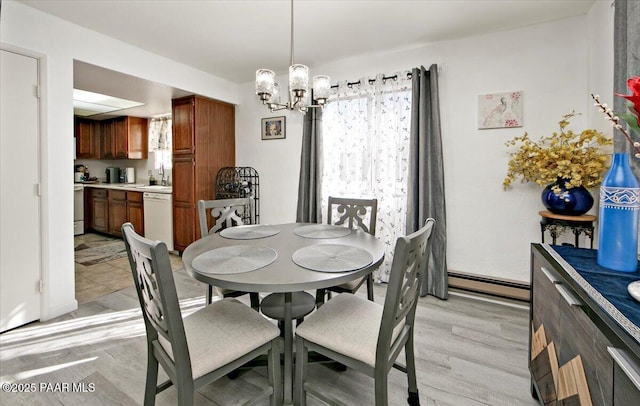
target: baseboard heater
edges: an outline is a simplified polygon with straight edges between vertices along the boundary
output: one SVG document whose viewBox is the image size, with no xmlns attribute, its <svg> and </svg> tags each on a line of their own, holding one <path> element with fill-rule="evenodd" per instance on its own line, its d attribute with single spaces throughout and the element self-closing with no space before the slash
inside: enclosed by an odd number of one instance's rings
<svg viewBox="0 0 640 406">
<path fill-rule="evenodd" d="M 521 301 L 529 302 L 530 298 L 530 285 L 527 283 L 505 279 L 493 278 L 453 271 L 448 271 L 448 282 L 450 287 L 472 292 L 481 293 L 504 298 L 513 299 Z"/>
</svg>

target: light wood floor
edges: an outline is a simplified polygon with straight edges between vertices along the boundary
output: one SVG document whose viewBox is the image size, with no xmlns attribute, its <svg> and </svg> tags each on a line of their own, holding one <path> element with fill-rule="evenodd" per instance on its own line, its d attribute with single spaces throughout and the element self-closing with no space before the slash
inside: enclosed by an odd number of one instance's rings
<svg viewBox="0 0 640 406">
<path fill-rule="evenodd" d="M 80 305 L 78 310 L 46 322 L 37 322 L 0 335 L 0 382 L 5 383 L 36 383 L 36 393 L 0 391 L 0 405 L 141 405 L 143 400 L 146 359 L 146 344 L 143 324 L 134 288 L 131 286 Z M 421 405 L 473 406 L 478 405 L 536 405 L 530 396 L 527 363 L 528 329 L 528 307 L 480 300 L 468 296 L 452 294 L 447 302 L 430 297 L 420 299 L 416 320 L 416 348 Z M 373 405 L 373 379 L 350 370 L 338 373 L 326 366 L 315 364 L 310 367 L 310 377 L 350 405 Z M 196 405 L 237 405 L 266 381 L 266 368 L 256 368 L 243 373 L 235 381 L 224 378 L 201 389 L 196 397 Z M 174 272 L 183 312 L 190 312 L 204 305 L 204 285 L 187 276 L 182 269 Z M 406 378 L 399 371 L 391 370 L 389 383 L 390 405 L 406 405 Z M 176 405 L 176 388 L 170 388 L 157 396 L 157 405 Z M 383 302 L 385 287 L 376 285 L 376 302 Z M 72 384 L 82 384 L 85 392 L 73 390 Z M 308 404 L 312 406 L 322 404 L 310 397 Z M 173 266 L 181 267 L 177 256 Z"/>
<path fill-rule="evenodd" d="M 81 304 L 89 302 L 107 294 L 132 286 L 134 286 L 128 259 L 125 255 L 124 257 L 106 262 L 86 266 L 75 261 L 75 288 L 76 300 Z M 84 243 L 91 245 L 93 241 L 106 239 L 103 235 L 92 233 L 87 233 L 73 237 L 76 245 Z M 179 256 L 171 254 L 170 259 L 174 270 L 178 270 L 183 266 Z"/>
</svg>

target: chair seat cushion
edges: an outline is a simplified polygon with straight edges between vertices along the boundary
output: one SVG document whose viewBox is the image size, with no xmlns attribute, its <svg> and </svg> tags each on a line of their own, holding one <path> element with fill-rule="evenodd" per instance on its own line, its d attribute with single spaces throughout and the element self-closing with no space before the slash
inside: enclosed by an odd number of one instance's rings
<svg viewBox="0 0 640 406">
<path fill-rule="evenodd" d="M 224 297 L 234 297 L 241 296 L 247 293 L 247 292 L 238 291 L 236 290 L 218 287 L 215 287 L 217 291 L 219 296 Z"/>
<path fill-rule="evenodd" d="M 342 292 L 349 292 L 354 293 L 363 283 L 366 279 L 366 277 L 363 277 L 332 287 L 328 289 L 331 290 Z"/>
<path fill-rule="evenodd" d="M 383 309 L 381 305 L 355 296 L 351 294 L 340 294 L 329 301 L 309 316 L 296 329 L 296 335 L 321 346 L 358 360 L 371 366 L 375 366 L 376 350 Z"/>
<path fill-rule="evenodd" d="M 192 368 L 192 374 L 194 379 L 225 365 L 279 336 L 279 329 L 257 312 L 235 299 L 227 298 L 213 303 L 184 318 L 184 326 Z M 172 356 L 170 344 L 166 340 L 160 339 L 161 344 L 170 356 Z"/>
</svg>

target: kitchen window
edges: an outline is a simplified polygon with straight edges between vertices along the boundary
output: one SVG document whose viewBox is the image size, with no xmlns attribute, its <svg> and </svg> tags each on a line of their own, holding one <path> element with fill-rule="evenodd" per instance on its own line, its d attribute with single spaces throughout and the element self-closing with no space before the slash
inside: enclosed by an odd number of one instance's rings
<svg viewBox="0 0 640 406">
<path fill-rule="evenodd" d="M 170 169 L 172 166 L 172 120 L 171 116 L 165 116 L 161 117 L 151 118 L 149 126 L 149 150 L 154 158 L 154 169 Z"/>
</svg>

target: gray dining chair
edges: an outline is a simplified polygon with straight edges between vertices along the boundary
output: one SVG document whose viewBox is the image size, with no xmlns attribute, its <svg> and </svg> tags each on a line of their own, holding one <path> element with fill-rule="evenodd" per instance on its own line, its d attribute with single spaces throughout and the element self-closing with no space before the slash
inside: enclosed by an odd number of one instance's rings
<svg viewBox="0 0 640 406">
<path fill-rule="evenodd" d="M 350 294 L 341 294 L 330 300 L 305 320 L 296 330 L 296 364 L 295 387 L 296 405 L 305 406 L 307 392 L 332 405 L 344 404 L 330 394 L 322 390 L 307 379 L 308 352 L 313 351 L 375 378 L 375 406 L 386 406 L 388 402 L 387 381 L 390 369 L 394 367 L 406 373 L 408 380 L 408 405 L 419 405 L 414 350 L 414 322 L 420 287 L 428 260 L 431 237 L 435 221 L 429 218 L 423 228 L 409 235 L 397 239 L 384 306 Z M 403 347 L 406 358 L 406 367 L 395 362 Z"/>
<path fill-rule="evenodd" d="M 344 225 L 353 230 L 360 229 L 375 236 L 376 221 L 377 217 L 377 199 L 362 199 L 335 197 L 329 196 L 328 201 L 328 209 L 327 220 L 328 224 L 340 225 Z M 326 294 L 331 298 L 331 292 L 342 293 L 354 293 L 366 282 L 368 300 L 374 301 L 374 295 L 373 276 L 370 272 L 368 275 L 349 282 L 324 289 L 318 289 L 316 292 L 316 306 L 319 307 L 324 303 Z M 368 214 L 368 222 L 366 220 Z"/>
<path fill-rule="evenodd" d="M 281 405 L 280 370 L 280 357 L 278 347 L 279 329 L 262 316 L 234 298 L 223 299 L 198 310 L 183 319 L 180 309 L 167 248 L 164 242 L 145 239 L 136 233 L 131 223 L 125 223 L 121 228 L 145 325 L 148 355 L 144 402 L 145 406 L 155 405 L 156 395 L 172 385 L 176 385 L 178 405 L 193 405 L 195 390 L 228 374 L 257 357 L 266 354 L 268 359 L 268 387 L 261 391 L 256 398 L 246 402 L 245 405 L 253 405 L 269 397 L 271 406 Z M 159 364 L 170 378 L 161 384 L 157 384 Z"/>
<path fill-rule="evenodd" d="M 203 237 L 220 231 L 224 228 L 246 224 L 242 219 L 245 215 L 246 211 L 250 211 L 252 203 L 250 198 L 245 198 L 226 199 L 208 200 L 198 200 L 198 214 L 201 236 Z M 259 293 L 255 292 L 246 292 L 218 287 L 216 287 L 217 291 L 223 298 L 232 297 L 239 297 L 249 293 L 251 307 L 258 312 L 260 304 Z M 208 304 L 212 304 L 213 290 L 213 286 L 208 284 L 206 299 Z M 214 225 L 209 229 L 209 215 L 214 221 Z M 251 218 L 250 215 L 245 218 Z M 210 214 L 207 214 L 208 210 Z"/>
</svg>

